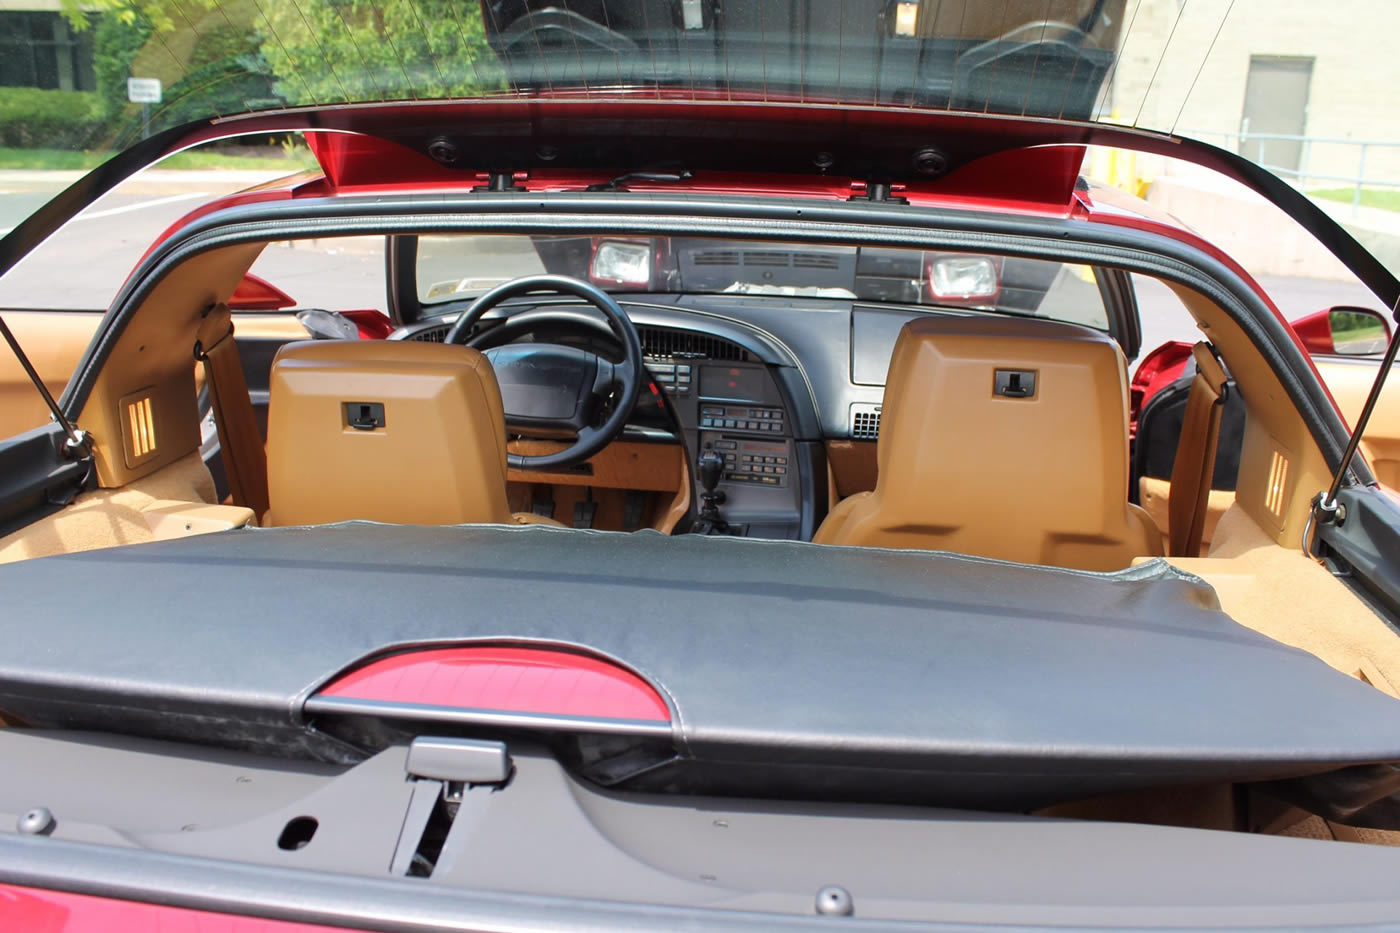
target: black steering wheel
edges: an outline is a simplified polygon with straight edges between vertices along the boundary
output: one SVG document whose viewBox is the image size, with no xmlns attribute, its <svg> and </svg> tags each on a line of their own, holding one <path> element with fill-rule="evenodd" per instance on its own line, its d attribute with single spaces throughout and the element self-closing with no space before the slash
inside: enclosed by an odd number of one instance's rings
<svg viewBox="0 0 1400 933">
<path fill-rule="evenodd" d="M 586 300 L 606 317 L 611 334 L 623 347 L 623 360 L 616 365 L 582 348 L 540 343 L 513 343 L 482 350 L 493 366 L 501 390 L 507 428 L 512 433 L 529 437 L 574 440 L 567 448 L 551 454 L 532 456 L 508 454 L 508 466 L 521 470 L 556 471 L 594 456 L 622 432 L 646 378 L 640 339 L 629 317 L 609 294 L 587 282 L 563 275 L 534 275 L 511 280 L 486 292 L 458 319 L 445 338 L 445 343 L 478 346 L 508 337 L 513 331 L 506 326 L 471 339 L 472 328 L 485 314 L 507 299 L 539 292 L 571 295 Z M 601 425 L 593 424 L 607 400 L 612 399 L 613 409 Z M 560 315 L 573 323 L 579 312 Z"/>
</svg>

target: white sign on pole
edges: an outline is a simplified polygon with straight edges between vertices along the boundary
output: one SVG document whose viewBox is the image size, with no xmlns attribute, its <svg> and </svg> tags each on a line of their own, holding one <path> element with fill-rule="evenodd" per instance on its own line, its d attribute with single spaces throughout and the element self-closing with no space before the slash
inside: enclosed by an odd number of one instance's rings
<svg viewBox="0 0 1400 933">
<path fill-rule="evenodd" d="M 131 102 L 147 104 L 154 103 L 160 103 L 162 99 L 162 89 L 161 80 L 154 78 L 144 78 L 130 77 L 127 81 L 128 98 Z"/>
</svg>

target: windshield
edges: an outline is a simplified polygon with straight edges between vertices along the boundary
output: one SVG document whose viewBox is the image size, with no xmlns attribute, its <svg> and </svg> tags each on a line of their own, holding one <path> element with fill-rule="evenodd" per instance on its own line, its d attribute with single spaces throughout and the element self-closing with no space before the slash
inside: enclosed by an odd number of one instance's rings
<svg viewBox="0 0 1400 933">
<path fill-rule="evenodd" d="M 462 302 L 519 276 L 548 273 L 586 279 L 611 292 L 757 295 L 839 299 L 907 305 L 963 308 L 1047 317 L 1107 330 L 1110 323 L 1094 270 L 1087 266 L 1000 256 L 904 249 L 692 238 L 612 238 L 488 235 L 420 236 L 416 256 L 416 291 L 427 315 L 460 311 Z"/>
</svg>

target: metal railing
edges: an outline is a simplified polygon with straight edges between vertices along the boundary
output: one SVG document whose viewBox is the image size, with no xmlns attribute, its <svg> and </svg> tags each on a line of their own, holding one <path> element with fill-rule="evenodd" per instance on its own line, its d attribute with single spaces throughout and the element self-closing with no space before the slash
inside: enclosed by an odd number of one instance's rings
<svg viewBox="0 0 1400 933">
<path fill-rule="evenodd" d="M 1368 176 L 1368 157 L 1373 165 L 1378 152 L 1391 156 L 1385 161 L 1400 164 L 1400 142 L 1278 134 L 1179 130 L 1178 134 L 1214 144 L 1247 157 L 1305 192 L 1318 187 L 1317 183 L 1337 183 L 1338 187 L 1352 188 L 1352 211 L 1354 217 L 1362 206 L 1363 193 L 1366 188 L 1400 189 L 1400 180 Z M 1323 147 L 1343 147 L 1354 151 L 1355 174 L 1341 174 L 1314 171 L 1310 168 L 1318 149 Z M 1276 157 L 1288 148 L 1298 147 L 1298 161 L 1296 166 L 1269 163 L 1269 148 L 1272 143 Z M 1257 147 L 1253 153 L 1249 152 L 1250 146 Z"/>
</svg>

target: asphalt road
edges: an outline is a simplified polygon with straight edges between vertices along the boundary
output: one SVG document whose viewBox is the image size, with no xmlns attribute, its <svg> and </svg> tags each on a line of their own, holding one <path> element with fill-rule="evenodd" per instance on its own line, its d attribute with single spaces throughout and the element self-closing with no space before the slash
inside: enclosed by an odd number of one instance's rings
<svg viewBox="0 0 1400 933">
<path fill-rule="evenodd" d="M 0 308 L 105 309 L 148 246 L 168 226 L 204 202 L 251 184 L 247 177 L 228 182 L 214 173 L 191 173 L 187 179 L 129 183 L 106 196 L 0 280 Z M 383 243 L 381 238 L 340 238 L 271 245 L 252 269 L 294 297 L 303 305 L 337 309 L 385 307 Z M 1360 284 L 1311 279 L 1261 278 L 1261 283 L 1290 320 L 1331 305 L 1350 304 L 1378 307 L 1376 299 Z M 1193 322 L 1170 290 L 1151 279 L 1137 280 L 1145 351 L 1172 339 L 1194 341 L 1198 335 Z M 63 185 L 38 173 L 28 180 L 19 173 L 0 173 L 0 233 L 7 231 L 58 191 Z M 503 275 L 538 271 L 498 259 L 492 268 Z"/>
</svg>

